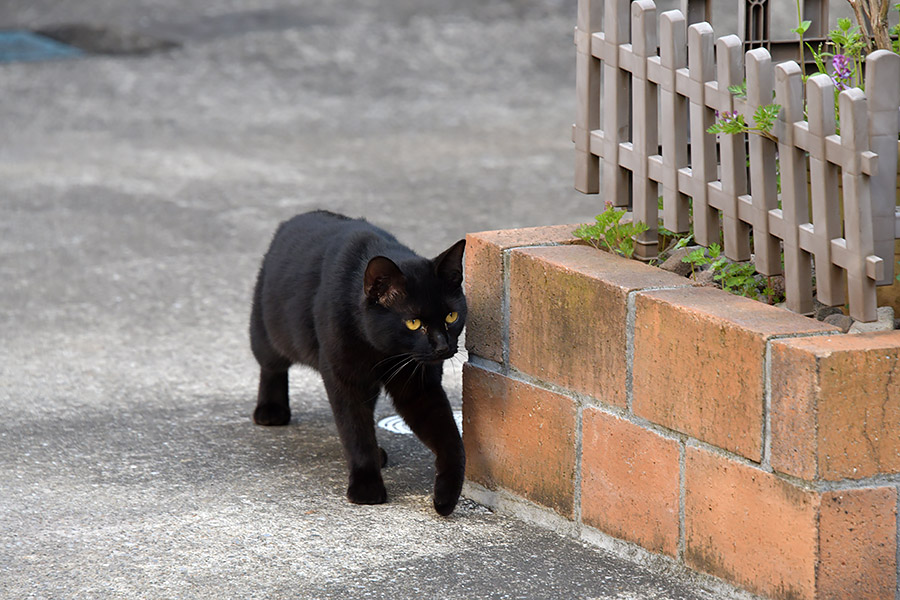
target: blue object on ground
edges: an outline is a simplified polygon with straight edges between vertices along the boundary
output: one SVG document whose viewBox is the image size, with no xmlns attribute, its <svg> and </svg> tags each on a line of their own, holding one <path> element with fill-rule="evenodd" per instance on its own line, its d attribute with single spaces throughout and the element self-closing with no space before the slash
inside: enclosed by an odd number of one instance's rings
<svg viewBox="0 0 900 600">
<path fill-rule="evenodd" d="M 83 52 L 79 49 L 38 34 L 25 30 L 9 30 L 0 32 L 0 62 L 36 61 L 75 57 L 83 55 Z"/>
</svg>

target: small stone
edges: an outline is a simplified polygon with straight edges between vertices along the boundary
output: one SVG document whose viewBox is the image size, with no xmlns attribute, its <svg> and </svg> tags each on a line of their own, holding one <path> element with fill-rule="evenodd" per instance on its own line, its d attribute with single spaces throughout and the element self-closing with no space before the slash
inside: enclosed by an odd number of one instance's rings
<svg viewBox="0 0 900 600">
<path fill-rule="evenodd" d="M 683 247 L 672 251 L 669 257 L 664 262 L 659 265 L 660 268 L 684 277 L 690 276 L 692 269 L 691 264 L 681 260 L 697 247 Z"/>
<path fill-rule="evenodd" d="M 872 322 L 867 322 L 855 321 L 853 325 L 849 329 L 848 333 L 864 333 L 880 331 L 889 331 L 894 329 L 894 313 L 893 308 L 889 306 L 877 308 L 877 319 Z"/>
<path fill-rule="evenodd" d="M 854 322 L 852 318 L 839 312 L 825 316 L 822 321 L 827 324 L 833 325 L 839 328 L 842 333 L 847 333 Z"/>
<path fill-rule="evenodd" d="M 817 301 L 815 303 L 815 318 L 820 321 L 825 321 L 825 318 L 831 315 L 843 314 L 842 309 L 837 306 L 830 306 L 822 304 Z"/>
<path fill-rule="evenodd" d="M 703 286 L 712 287 L 717 287 L 714 277 L 715 277 L 715 272 L 710 269 L 706 269 L 695 274 L 694 279 L 697 283 Z"/>
</svg>

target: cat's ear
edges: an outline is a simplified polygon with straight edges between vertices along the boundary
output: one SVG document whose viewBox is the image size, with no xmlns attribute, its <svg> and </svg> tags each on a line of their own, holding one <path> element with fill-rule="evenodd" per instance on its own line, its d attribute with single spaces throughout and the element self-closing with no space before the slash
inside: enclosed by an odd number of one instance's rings
<svg viewBox="0 0 900 600">
<path fill-rule="evenodd" d="M 384 306 L 389 306 L 406 295 L 406 280 L 399 268 L 392 260 L 382 256 L 376 256 L 369 261 L 364 275 L 364 291 L 367 298 Z"/>
<path fill-rule="evenodd" d="M 446 282 L 452 287 L 458 287 L 462 284 L 463 276 L 463 256 L 467 240 L 463 239 L 456 243 L 433 260 L 434 267 L 436 275 Z"/>
</svg>

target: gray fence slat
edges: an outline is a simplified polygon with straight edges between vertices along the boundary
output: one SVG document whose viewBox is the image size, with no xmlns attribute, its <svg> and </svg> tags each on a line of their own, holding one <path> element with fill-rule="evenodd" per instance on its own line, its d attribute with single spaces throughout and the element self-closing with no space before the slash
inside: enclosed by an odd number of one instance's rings
<svg viewBox="0 0 900 600">
<path fill-rule="evenodd" d="M 809 222 L 806 180 L 806 163 L 804 151 L 794 144 L 795 131 L 794 123 L 803 120 L 802 77 L 800 68 L 796 63 L 790 62 L 776 65 L 776 102 L 782 106 L 777 123 L 778 148 L 781 176 L 783 235 L 783 246 L 785 269 L 786 305 L 791 311 L 807 314 L 813 310 L 813 302 L 811 286 L 811 262 L 809 254 L 801 248 L 799 227 Z"/>
<path fill-rule="evenodd" d="M 768 276 L 781 274 L 783 270 L 781 264 L 780 239 L 771 233 L 769 223 L 769 211 L 778 208 L 777 180 L 769 174 L 776 172 L 776 144 L 768 138 L 758 135 L 751 135 L 749 139 L 750 167 L 750 188 L 753 206 L 753 224 L 755 262 L 757 271 Z M 772 102 L 774 90 L 774 69 L 769 52 L 761 47 L 747 53 L 745 62 L 747 81 L 747 106 L 754 107 L 768 104 Z M 748 120 L 751 115 L 744 115 Z"/>
<path fill-rule="evenodd" d="M 663 72 L 659 88 L 661 119 L 661 134 L 663 158 L 663 223 L 666 228 L 677 233 L 689 232 L 689 196 L 679 190 L 678 181 L 678 170 L 688 166 L 688 108 L 687 99 L 677 92 L 677 70 L 687 67 L 687 30 L 686 19 L 679 10 L 665 11 L 660 16 L 660 62 Z"/>
<path fill-rule="evenodd" d="M 867 273 L 867 263 L 874 250 L 872 208 L 869 179 L 862 171 L 858 155 L 869 148 L 869 130 L 866 95 L 859 89 L 841 91 L 839 98 L 841 117 L 842 141 L 846 150 L 843 171 L 845 225 L 845 244 L 838 240 L 837 247 L 845 246 L 847 253 L 846 263 L 848 291 L 851 317 L 865 321 L 875 320 L 877 306 L 875 286 L 875 273 Z"/>
<path fill-rule="evenodd" d="M 601 183 L 604 200 L 610 202 L 615 206 L 628 206 L 630 202 L 628 185 L 629 179 L 629 171 L 621 166 L 619 143 L 629 141 L 630 76 L 628 72 L 619 68 L 619 44 L 627 44 L 630 31 L 629 0 L 604 0 L 605 47 L 603 53 L 603 109 L 604 149 Z"/>
<path fill-rule="evenodd" d="M 722 194 L 721 204 L 725 246 L 724 250 L 727 257 L 736 261 L 745 261 L 750 259 L 749 225 L 740 220 L 739 196 L 747 192 L 747 175 L 745 141 L 744 135 L 724 135 L 719 136 L 721 190 Z M 739 85 L 743 80 L 743 44 L 738 36 L 730 35 L 718 39 L 716 45 L 717 55 L 719 111 L 734 111 L 734 99 L 728 88 L 733 85 Z"/>
<path fill-rule="evenodd" d="M 657 256 L 658 252 L 658 184 L 649 177 L 649 157 L 657 154 L 659 109 L 657 103 L 657 85 L 649 80 L 647 72 L 648 58 L 658 53 L 656 7 L 652 0 L 635 0 L 631 5 L 632 41 L 632 105 L 633 111 L 632 124 L 633 128 L 632 145 L 634 156 L 632 171 L 633 193 L 633 213 L 635 219 L 647 224 L 648 230 L 635 237 L 635 257 L 646 260 Z"/>
<path fill-rule="evenodd" d="M 870 179 L 873 216 L 874 253 L 886 259 L 884 276 L 878 283 L 889 284 L 893 282 L 895 267 L 893 257 L 894 253 L 897 163 L 898 155 L 898 107 L 900 103 L 900 55 L 884 50 L 877 50 L 866 58 L 866 92 L 868 103 L 869 149 L 879 155 L 880 168 Z"/>
<path fill-rule="evenodd" d="M 720 242 L 718 211 L 709 204 L 708 183 L 717 180 L 717 162 L 714 136 L 708 135 L 705 131 L 715 122 L 714 110 L 708 107 L 705 102 L 706 82 L 715 78 L 715 68 L 713 48 L 713 30 L 707 22 L 691 25 L 688 29 L 688 65 L 692 91 L 690 99 L 691 161 L 691 195 L 693 199 L 694 235 L 698 244 L 705 246 Z"/>
<path fill-rule="evenodd" d="M 827 160 L 826 138 L 836 133 L 836 127 L 834 101 L 835 85 L 829 76 L 820 74 L 809 78 L 806 87 L 807 95 L 808 143 L 813 232 L 812 249 L 815 262 L 818 300 L 825 305 L 839 305 L 845 302 L 842 270 L 832 261 L 831 240 L 841 236 L 840 201 L 838 185 L 838 167 Z"/>
</svg>

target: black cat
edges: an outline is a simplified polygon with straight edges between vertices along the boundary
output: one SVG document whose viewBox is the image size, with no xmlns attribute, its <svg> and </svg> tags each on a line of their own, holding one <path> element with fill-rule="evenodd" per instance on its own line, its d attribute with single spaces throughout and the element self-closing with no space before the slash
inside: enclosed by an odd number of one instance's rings
<svg viewBox="0 0 900 600">
<path fill-rule="evenodd" d="M 252 418 L 259 425 L 286 425 L 289 421 L 288 368 L 297 362 L 317 369 L 322 376 L 349 467 L 348 500 L 360 504 L 385 503 L 387 495 L 380 471 L 388 458 L 376 441 L 373 412 L 382 387 L 392 398 L 396 409 L 416 436 L 437 456 L 433 506 L 440 515 L 450 515 L 458 501 L 464 477 L 465 453 L 442 382 L 442 361 L 455 355 L 467 312 L 462 286 L 463 239 L 431 261 L 420 257 L 388 233 L 366 222 L 323 211 L 301 214 L 280 225 L 263 260 L 256 284 L 250 323 L 251 348 L 260 366 L 258 402 Z"/>
</svg>

